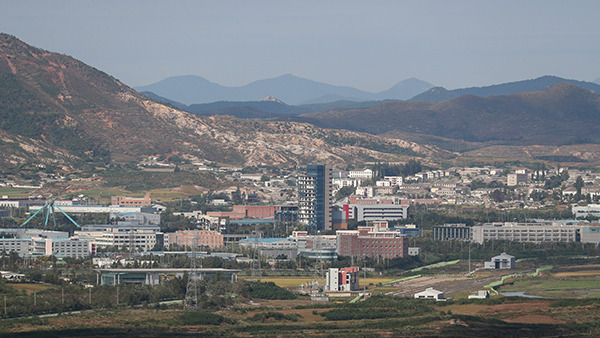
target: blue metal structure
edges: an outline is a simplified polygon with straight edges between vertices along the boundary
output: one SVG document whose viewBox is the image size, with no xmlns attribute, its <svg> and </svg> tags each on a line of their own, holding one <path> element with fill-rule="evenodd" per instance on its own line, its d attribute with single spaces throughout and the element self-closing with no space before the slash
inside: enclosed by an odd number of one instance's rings
<svg viewBox="0 0 600 338">
<path fill-rule="evenodd" d="M 66 218 L 79 228 L 81 228 L 81 226 L 67 214 L 57 205 L 52 200 L 46 202 L 43 206 L 28 219 L 22 224 L 19 226 L 22 227 L 25 225 L 41 212 L 45 212 L 45 221 L 44 226 L 45 228 L 48 224 L 50 214 L 52 214 L 52 217 L 54 228 L 56 228 L 56 221 L 54 208 L 56 207 Z"/>
</svg>

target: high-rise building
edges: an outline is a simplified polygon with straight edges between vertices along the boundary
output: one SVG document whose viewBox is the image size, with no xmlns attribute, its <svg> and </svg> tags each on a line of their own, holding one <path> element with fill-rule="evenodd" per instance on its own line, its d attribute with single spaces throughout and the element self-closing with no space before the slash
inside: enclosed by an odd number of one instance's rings
<svg viewBox="0 0 600 338">
<path fill-rule="evenodd" d="M 330 230 L 332 226 L 332 168 L 328 165 L 315 164 L 317 165 L 307 165 L 303 174 L 301 174 L 298 180 L 298 205 L 299 211 L 298 218 L 301 223 L 308 225 L 316 230 Z"/>
</svg>

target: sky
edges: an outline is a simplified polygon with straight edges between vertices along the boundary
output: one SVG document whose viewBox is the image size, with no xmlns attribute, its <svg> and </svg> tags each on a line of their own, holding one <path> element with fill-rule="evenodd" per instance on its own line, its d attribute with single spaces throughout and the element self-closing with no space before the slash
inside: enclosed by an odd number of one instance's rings
<svg viewBox="0 0 600 338">
<path fill-rule="evenodd" d="M 0 0 L 0 32 L 8 33 L 36 47 L 72 56 L 115 77 L 130 86 L 146 85 L 176 75 L 197 75 L 224 86 L 240 86 L 258 80 L 289 74 L 334 85 L 342 85 L 372 92 L 385 90 L 402 80 L 413 77 L 450 89 L 496 84 L 552 75 L 584 81 L 594 81 L 600 77 L 600 1 L 529 0 L 475 1 L 419 0 L 415 1 L 311 0 L 296 1 L 162 0 L 56 0 L 50 1 Z"/>
</svg>

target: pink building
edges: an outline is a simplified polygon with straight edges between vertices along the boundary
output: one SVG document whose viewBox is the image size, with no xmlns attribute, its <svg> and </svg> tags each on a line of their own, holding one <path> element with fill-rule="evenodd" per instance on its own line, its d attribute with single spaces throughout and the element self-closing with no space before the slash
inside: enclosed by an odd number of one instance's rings
<svg viewBox="0 0 600 338">
<path fill-rule="evenodd" d="M 337 253 L 341 256 L 353 256 L 361 258 L 366 258 L 379 257 L 388 259 L 408 256 L 408 240 L 405 236 L 398 232 L 392 231 L 378 231 L 381 230 L 373 227 L 359 227 L 359 230 L 341 230 L 336 232 L 337 240 Z"/>
<path fill-rule="evenodd" d="M 115 196 L 111 197 L 111 205 L 117 205 L 123 207 L 150 207 L 151 205 L 150 193 L 148 193 L 142 198 L 137 198 L 121 196 Z"/>
<path fill-rule="evenodd" d="M 172 233 L 165 233 L 165 246 L 168 246 L 172 244 L 176 244 L 182 246 L 187 246 L 192 247 L 196 241 L 199 247 L 219 248 L 223 246 L 223 235 L 217 231 L 207 230 L 182 230 Z"/>
<path fill-rule="evenodd" d="M 258 218 L 263 219 L 267 218 L 270 219 L 274 219 L 276 211 L 281 208 L 278 206 L 255 206 L 233 205 L 233 212 L 236 213 L 243 214 L 246 216 L 243 218 Z"/>
</svg>

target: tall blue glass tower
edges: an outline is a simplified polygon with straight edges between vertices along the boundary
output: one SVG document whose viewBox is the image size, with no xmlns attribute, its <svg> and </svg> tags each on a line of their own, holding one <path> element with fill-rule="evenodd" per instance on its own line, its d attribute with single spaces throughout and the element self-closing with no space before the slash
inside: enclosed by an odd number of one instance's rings
<svg viewBox="0 0 600 338">
<path fill-rule="evenodd" d="M 329 165 L 317 164 L 307 165 L 298 180 L 298 195 L 299 221 L 318 231 L 329 230 L 332 228 L 332 198 L 331 194 L 332 190 L 332 179 L 331 181 L 332 170 Z"/>
</svg>

